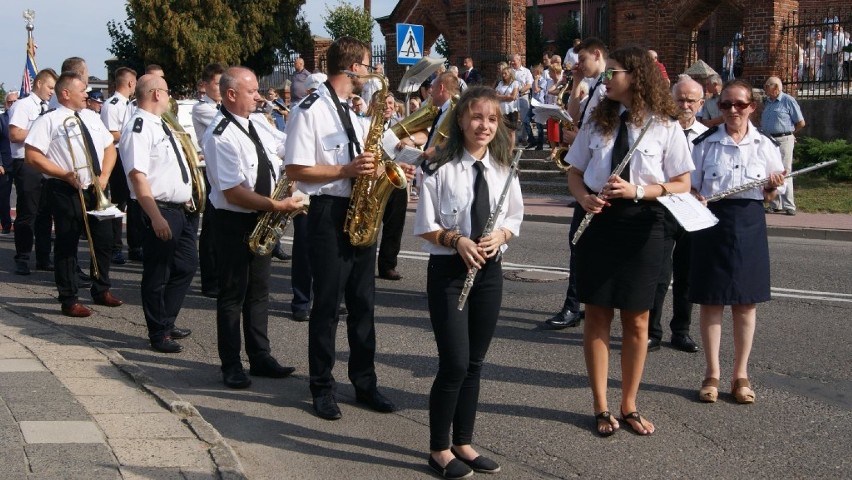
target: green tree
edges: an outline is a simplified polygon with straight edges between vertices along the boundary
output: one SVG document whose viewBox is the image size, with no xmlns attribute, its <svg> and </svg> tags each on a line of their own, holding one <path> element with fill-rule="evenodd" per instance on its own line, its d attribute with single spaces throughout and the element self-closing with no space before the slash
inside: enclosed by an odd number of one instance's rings
<svg viewBox="0 0 852 480">
<path fill-rule="evenodd" d="M 372 32 L 374 21 L 368 12 L 362 8 L 340 1 L 336 7 L 326 7 L 326 11 L 327 15 L 322 17 L 325 22 L 325 28 L 334 40 L 343 36 L 351 36 L 368 44 L 372 44 Z"/>
<path fill-rule="evenodd" d="M 5 101 L 7 92 L 6 92 L 4 83 L 0 83 L 0 105 L 5 105 Z"/>
<path fill-rule="evenodd" d="M 436 53 L 442 57 L 446 59 L 445 66 L 448 67 L 451 65 L 451 51 L 450 46 L 445 37 L 441 34 L 436 40 L 434 48 Z"/>
<path fill-rule="evenodd" d="M 212 62 L 247 65 L 261 75 L 271 71 L 276 60 L 278 51 L 296 48 L 312 48 L 307 22 L 298 13 L 305 0 L 254 0 L 250 2 L 243 0 L 127 0 L 128 19 L 121 23 L 110 21 L 108 28 L 112 41 L 111 52 L 118 57 L 119 63 L 136 67 L 138 72 L 146 64 L 155 63 L 163 66 L 172 89 L 184 92 L 192 90 L 203 67 Z"/>
<path fill-rule="evenodd" d="M 557 52 L 561 55 L 573 46 L 574 39 L 583 37 L 580 34 L 578 22 L 573 18 L 567 16 L 564 21 L 559 23 L 557 27 L 557 34 L 556 43 L 558 47 Z"/>
<path fill-rule="evenodd" d="M 526 14 L 526 60 L 528 64 L 533 65 L 541 61 L 544 51 L 545 40 L 542 29 L 542 20 L 539 12 L 537 6 L 533 6 L 532 8 L 528 8 Z"/>
</svg>

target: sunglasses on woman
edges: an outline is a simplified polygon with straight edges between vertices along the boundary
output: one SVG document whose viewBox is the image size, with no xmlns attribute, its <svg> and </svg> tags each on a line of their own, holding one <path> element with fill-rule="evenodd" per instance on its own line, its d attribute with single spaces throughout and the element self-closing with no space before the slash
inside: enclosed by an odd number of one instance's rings
<svg viewBox="0 0 852 480">
<path fill-rule="evenodd" d="M 723 111 L 730 110 L 734 106 L 739 112 L 751 106 L 753 102 L 739 102 L 741 101 L 735 102 L 724 101 L 718 103 L 718 107 Z"/>
<path fill-rule="evenodd" d="M 610 81 L 613 77 L 616 72 L 629 72 L 629 70 L 622 69 L 606 68 L 602 74 L 602 80 L 606 81 Z"/>
</svg>

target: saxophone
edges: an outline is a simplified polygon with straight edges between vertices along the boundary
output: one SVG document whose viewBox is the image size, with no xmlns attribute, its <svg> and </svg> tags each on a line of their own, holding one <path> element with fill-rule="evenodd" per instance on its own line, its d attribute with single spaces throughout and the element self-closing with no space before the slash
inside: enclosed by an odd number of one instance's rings
<svg viewBox="0 0 852 480">
<path fill-rule="evenodd" d="M 181 125 L 177 118 L 178 110 L 178 103 L 172 98 L 170 98 L 170 109 L 163 113 L 161 117 L 170 129 L 179 142 L 189 168 L 192 186 L 192 200 L 189 210 L 192 212 L 203 212 L 205 207 L 206 197 L 206 187 L 203 173 L 200 167 L 200 161 L 196 150 L 190 136 Z"/>
<path fill-rule="evenodd" d="M 304 206 L 292 212 L 266 211 L 260 217 L 248 240 L 249 249 L 257 255 L 264 256 L 269 255 L 273 250 L 278 242 L 284 235 L 288 226 L 295 216 L 307 211 L 308 206 Z M 292 181 L 282 174 L 270 196 L 274 200 L 281 200 L 290 196 Z"/>
<path fill-rule="evenodd" d="M 570 147 L 568 146 L 563 146 L 557 141 L 555 146 L 551 151 L 549 157 L 556 165 L 559 170 L 563 172 L 566 172 L 571 169 L 571 165 L 566 165 L 563 160 Z M 570 81 L 558 90 L 557 95 L 556 105 L 562 108 L 563 106 L 563 97 L 565 90 L 572 86 Z M 574 130 L 574 126 L 573 122 L 567 121 L 561 121 L 559 127 L 562 129 Z"/>
<path fill-rule="evenodd" d="M 388 93 L 388 80 L 382 76 L 375 74 L 350 74 L 364 79 L 375 78 L 380 81 L 381 87 L 371 98 L 372 111 L 374 112 L 364 145 L 364 151 L 373 153 L 377 167 L 375 175 L 361 175 L 355 180 L 343 230 L 349 235 L 351 244 L 357 247 L 365 247 L 373 245 L 377 241 L 378 231 L 389 196 L 393 189 L 405 189 L 408 183 L 403 169 L 391 160 L 382 161 L 383 153 L 381 142 L 384 132 L 383 112 L 385 99 Z M 383 171 L 378 167 L 383 163 Z"/>
</svg>

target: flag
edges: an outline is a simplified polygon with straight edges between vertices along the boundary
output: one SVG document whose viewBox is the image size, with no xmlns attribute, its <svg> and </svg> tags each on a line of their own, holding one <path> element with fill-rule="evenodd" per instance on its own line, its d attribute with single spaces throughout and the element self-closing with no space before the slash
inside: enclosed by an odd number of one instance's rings
<svg viewBox="0 0 852 480">
<path fill-rule="evenodd" d="M 22 83 L 20 93 L 20 97 L 23 98 L 31 93 L 34 80 L 37 73 L 37 69 L 35 59 L 35 49 L 36 47 L 30 31 L 27 46 L 27 53 L 25 65 L 23 73 Z"/>
</svg>

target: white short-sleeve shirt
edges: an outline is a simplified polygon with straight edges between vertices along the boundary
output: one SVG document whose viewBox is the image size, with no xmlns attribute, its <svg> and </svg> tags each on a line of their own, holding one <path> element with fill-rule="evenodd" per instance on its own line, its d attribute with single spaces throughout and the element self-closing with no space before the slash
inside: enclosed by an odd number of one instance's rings
<svg viewBox="0 0 852 480">
<path fill-rule="evenodd" d="M 9 125 L 18 127 L 25 130 L 29 130 L 32 124 L 44 110 L 45 112 L 48 108 L 47 102 L 43 102 L 35 93 L 30 95 L 15 102 L 9 110 Z M 18 143 L 14 143 L 10 142 L 12 158 L 16 158 L 20 159 L 24 157 L 24 142 Z"/>
<path fill-rule="evenodd" d="M 217 103 L 208 97 L 209 96 L 204 95 L 201 100 L 201 101 L 192 106 L 192 116 L 193 126 L 196 132 L 196 138 L 200 140 L 203 136 L 209 126 L 218 113 Z"/>
<path fill-rule="evenodd" d="M 131 101 L 119 92 L 115 92 L 114 95 L 104 102 L 101 108 L 100 117 L 107 129 L 112 132 L 121 132 L 133 113 L 135 109 L 131 107 Z"/>
</svg>

